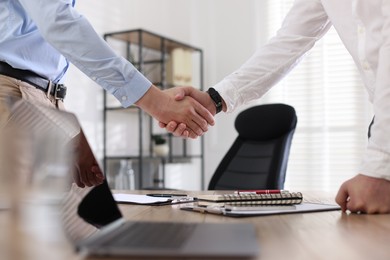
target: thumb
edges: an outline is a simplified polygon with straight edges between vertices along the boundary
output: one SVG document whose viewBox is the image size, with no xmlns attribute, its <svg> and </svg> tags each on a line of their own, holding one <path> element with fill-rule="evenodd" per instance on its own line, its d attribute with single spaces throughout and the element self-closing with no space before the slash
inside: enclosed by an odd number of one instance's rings
<svg viewBox="0 0 390 260">
<path fill-rule="evenodd" d="M 176 101 L 180 101 L 180 100 L 184 99 L 185 95 L 186 96 L 192 95 L 191 94 L 192 87 L 180 87 L 182 88 L 178 88 L 178 92 L 175 95 L 175 99 Z"/>
<path fill-rule="evenodd" d="M 336 203 L 339 204 L 342 210 L 342 211 L 346 211 L 347 207 L 347 203 L 349 198 L 349 195 L 348 190 L 345 184 L 342 184 L 336 196 Z"/>
</svg>

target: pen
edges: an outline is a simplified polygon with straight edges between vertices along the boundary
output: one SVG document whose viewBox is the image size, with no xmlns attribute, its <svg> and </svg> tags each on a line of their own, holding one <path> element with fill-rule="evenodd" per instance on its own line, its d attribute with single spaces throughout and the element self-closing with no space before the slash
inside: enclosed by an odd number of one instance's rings
<svg viewBox="0 0 390 260">
<path fill-rule="evenodd" d="M 195 211 L 203 213 L 223 214 L 224 213 L 224 209 L 220 207 L 214 207 L 206 206 L 208 207 L 196 206 L 186 206 L 188 207 L 183 207 L 180 209 L 186 210 Z"/>
<path fill-rule="evenodd" d="M 146 194 L 147 196 L 156 197 L 187 197 L 187 194 Z"/>
<path fill-rule="evenodd" d="M 268 190 L 240 190 L 233 192 L 236 194 L 243 194 L 241 195 L 250 194 L 275 194 L 288 193 L 288 191 L 286 190 L 270 190 L 266 189 Z"/>
</svg>

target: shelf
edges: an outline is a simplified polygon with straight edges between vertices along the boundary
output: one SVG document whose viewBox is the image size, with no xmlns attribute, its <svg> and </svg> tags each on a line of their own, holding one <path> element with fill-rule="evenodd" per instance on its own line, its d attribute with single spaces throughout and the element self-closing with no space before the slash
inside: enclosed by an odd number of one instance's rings
<svg viewBox="0 0 390 260">
<path fill-rule="evenodd" d="M 106 159 L 112 160 L 131 159 L 139 159 L 139 156 L 137 155 L 130 156 L 128 155 L 122 155 L 124 156 L 118 155 L 114 155 L 116 156 L 106 156 Z M 172 159 L 178 159 L 178 160 L 182 159 L 201 158 L 202 158 L 202 155 L 181 156 L 175 156 L 177 155 L 173 156 L 172 155 Z M 164 157 L 160 156 L 142 156 L 142 158 L 147 159 L 168 159 L 168 156 Z"/>
<path fill-rule="evenodd" d="M 179 167 L 191 167 L 196 163 L 196 168 L 200 170 L 200 189 L 204 189 L 204 138 L 201 137 L 195 141 L 191 141 L 174 136 L 168 132 L 162 133 L 153 129 L 158 127 L 154 119 L 135 106 L 124 108 L 115 100 L 108 99 L 107 92 L 103 92 L 104 97 L 103 126 L 103 137 L 104 141 L 103 152 L 104 171 L 112 181 L 118 169 L 119 160 L 134 160 L 134 170 L 136 174 L 136 188 L 150 187 L 150 177 L 148 183 L 148 175 L 155 174 L 156 169 L 162 175 L 156 179 L 165 186 L 164 180 L 166 168 L 176 168 L 175 164 L 184 164 Z M 171 53 L 174 49 L 179 48 L 190 51 L 191 62 L 200 68 L 192 71 L 192 75 L 196 74 L 197 84 L 203 91 L 203 54 L 201 49 L 189 45 L 142 29 L 130 30 L 108 33 L 103 36 L 105 40 L 113 39 L 122 43 L 117 45 L 124 54 L 125 58 L 129 61 L 155 85 L 161 89 L 165 89 L 177 86 L 170 83 L 168 65 L 179 51 Z M 170 153 L 166 156 L 153 156 L 153 143 L 151 136 L 160 133 L 167 141 Z M 125 130 L 128 135 L 121 135 Z M 191 55 L 197 52 L 199 55 Z M 123 112 L 129 114 L 118 114 Z"/>
<path fill-rule="evenodd" d="M 164 61 L 162 60 L 147 60 L 143 61 L 143 64 L 160 64 Z M 133 62 L 131 63 L 135 66 L 138 66 L 142 63 L 137 62 Z"/>
<path fill-rule="evenodd" d="M 169 53 L 176 48 L 182 48 L 193 51 L 201 51 L 201 49 L 191 46 L 187 44 L 176 41 L 166 37 L 161 36 L 152 32 L 141 29 L 137 29 L 133 30 L 128 30 L 104 34 L 104 38 L 110 37 L 114 39 L 138 45 L 142 45 L 144 47 L 159 51 L 161 50 L 161 41 L 164 40 L 165 42 L 166 51 Z"/>
</svg>

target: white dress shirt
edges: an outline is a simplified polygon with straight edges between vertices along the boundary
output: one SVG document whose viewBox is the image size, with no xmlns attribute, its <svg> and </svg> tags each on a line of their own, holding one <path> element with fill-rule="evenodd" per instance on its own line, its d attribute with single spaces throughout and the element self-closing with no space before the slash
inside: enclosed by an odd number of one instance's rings
<svg viewBox="0 0 390 260">
<path fill-rule="evenodd" d="M 287 15 L 280 30 L 267 44 L 257 50 L 253 56 L 236 71 L 214 86 L 226 103 L 228 112 L 232 111 L 239 106 L 264 95 L 267 91 L 287 74 L 328 30 L 333 25 L 345 46 L 353 58 L 361 75 L 374 109 L 375 117 L 375 122 L 371 130 L 371 136 L 369 140 L 365 156 L 359 173 L 374 177 L 384 178 L 390 181 L 390 0 L 296 0 L 292 8 Z"/>
<path fill-rule="evenodd" d="M 130 106 L 146 93 L 152 83 L 148 80 L 131 64 L 125 59 L 117 55 L 95 31 L 87 20 L 77 12 L 74 6 L 75 0 L 0 0 L 0 60 L 7 63 L 15 68 L 29 70 L 54 82 L 62 82 L 68 68 L 68 60 L 93 80 L 118 99 L 124 107 Z"/>
</svg>

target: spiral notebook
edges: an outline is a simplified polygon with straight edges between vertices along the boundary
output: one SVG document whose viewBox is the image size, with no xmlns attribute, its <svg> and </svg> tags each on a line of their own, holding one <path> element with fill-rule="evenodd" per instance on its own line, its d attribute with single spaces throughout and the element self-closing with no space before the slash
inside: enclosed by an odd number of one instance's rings
<svg viewBox="0 0 390 260">
<path fill-rule="evenodd" d="M 226 205 L 235 206 L 242 205 L 240 206 L 250 205 L 293 205 L 302 203 L 303 199 L 303 196 L 301 192 L 280 192 L 282 193 L 268 194 L 240 194 L 232 193 L 234 194 L 212 195 L 201 195 L 197 196 L 199 206 L 209 206 L 214 204 L 221 205 Z"/>
</svg>

